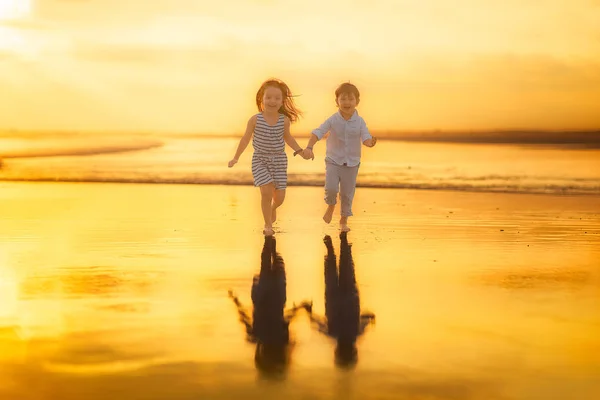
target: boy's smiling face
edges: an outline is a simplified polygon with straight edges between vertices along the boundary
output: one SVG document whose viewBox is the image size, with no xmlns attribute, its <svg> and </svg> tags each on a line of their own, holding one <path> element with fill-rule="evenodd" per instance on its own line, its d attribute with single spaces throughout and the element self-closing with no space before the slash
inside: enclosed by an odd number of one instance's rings
<svg viewBox="0 0 600 400">
<path fill-rule="evenodd" d="M 358 100 L 353 93 L 341 93 L 336 100 L 336 102 L 343 117 L 349 118 L 353 115 L 358 104 Z"/>
</svg>

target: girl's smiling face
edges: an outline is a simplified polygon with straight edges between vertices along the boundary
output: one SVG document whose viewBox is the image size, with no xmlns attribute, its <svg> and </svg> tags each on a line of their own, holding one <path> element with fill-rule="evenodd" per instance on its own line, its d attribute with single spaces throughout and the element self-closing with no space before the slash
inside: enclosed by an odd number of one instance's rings
<svg viewBox="0 0 600 400">
<path fill-rule="evenodd" d="M 265 89 L 262 101 L 263 102 L 264 110 L 270 112 L 276 112 L 282 107 L 283 103 L 283 95 L 282 90 L 276 87 L 270 86 Z"/>
</svg>

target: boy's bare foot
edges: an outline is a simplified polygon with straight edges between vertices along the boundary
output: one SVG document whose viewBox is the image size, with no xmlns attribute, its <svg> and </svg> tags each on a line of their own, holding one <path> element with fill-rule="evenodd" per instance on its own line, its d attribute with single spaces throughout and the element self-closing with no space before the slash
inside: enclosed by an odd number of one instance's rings
<svg viewBox="0 0 600 400">
<path fill-rule="evenodd" d="M 335 209 L 335 205 L 329 205 L 323 217 L 323 220 L 327 223 L 329 224 L 331 222 L 333 214 Z"/>
<path fill-rule="evenodd" d="M 349 217 L 341 217 L 340 222 L 340 228 L 341 232 L 349 232 L 350 230 L 350 229 L 347 224 L 348 218 Z"/>
<path fill-rule="evenodd" d="M 274 232 L 272 228 L 273 227 L 265 227 L 263 230 L 263 234 L 266 236 L 273 236 Z"/>
</svg>

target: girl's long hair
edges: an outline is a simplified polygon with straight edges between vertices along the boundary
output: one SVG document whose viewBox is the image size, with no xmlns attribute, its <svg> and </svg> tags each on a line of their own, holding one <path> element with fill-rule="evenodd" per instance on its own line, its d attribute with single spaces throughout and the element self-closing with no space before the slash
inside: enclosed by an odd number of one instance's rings
<svg viewBox="0 0 600 400">
<path fill-rule="evenodd" d="M 259 113 L 264 110 L 263 99 L 265 90 L 269 87 L 279 88 L 281 90 L 283 97 L 283 103 L 278 112 L 288 117 L 292 123 L 297 121 L 302 114 L 295 104 L 293 98 L 293 96 L 288 86 L 283 81 L 273 78 L 263 82 L 263 83 L 257 92 L 256 97 L 256 102 Z"/>
</svg>

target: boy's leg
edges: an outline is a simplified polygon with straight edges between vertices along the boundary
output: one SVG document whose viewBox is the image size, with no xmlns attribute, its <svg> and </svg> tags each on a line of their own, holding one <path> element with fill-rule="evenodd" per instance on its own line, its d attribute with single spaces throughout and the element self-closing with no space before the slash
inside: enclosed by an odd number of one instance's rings
<svg viewBox="0 0 600 400">
<path fill-rule="evenodd" d="M 338 194 L 340 181 L 340 167 L 334 163 L 326 161 L 325 188 L 325 197 L 324 199 L 328 207 L 323 217 L 323 219 L 326 223 L 330 223 L 334 212 Z"/>
<path fill-rule="evenodd" d="M 341 171 L 340 176 L 340 190 L 341 210 L 340 229 L 346 232 L 350 230 L 347 224 L 348 217 L 353 215 L 352 210 L 352 204 L 355 192 L 357 177 L 359 167 L 358 165 L 353 167 L 340 167 Z"/>
<path fill-rule="evenodd" d="M 260 276 L 256 274 L 253 278 L 253 281 L 251 289 L 251 299 L 253 303 L 254 304 L 258 303 L 260 299 L 261 293 L 259 282 L 260 282 Z"/>
</svg>

